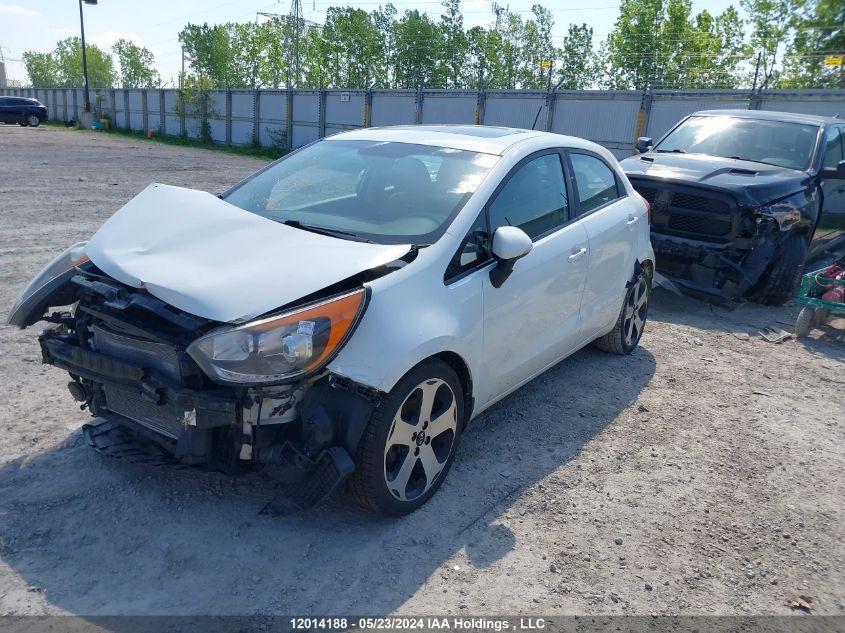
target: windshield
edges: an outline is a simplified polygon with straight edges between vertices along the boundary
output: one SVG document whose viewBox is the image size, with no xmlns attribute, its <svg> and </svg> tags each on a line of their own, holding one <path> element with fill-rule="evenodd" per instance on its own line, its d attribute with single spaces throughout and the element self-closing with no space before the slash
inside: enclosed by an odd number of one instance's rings
<svg viewBox="0 0 845 633">
<path fill-rule="evenodd" d="M 227 202 L 273 220 L 325 232 L 347 239 L 365 239 L 380 243 L 399 243 L 430 244 L 438 239 L 496 162 L 498 156 L 444 148 L 402 143 L 339 140 L 318 142 L 294 153 L 243 183 L 224 198 Z"/>
<path fill-rule="evenodd" d="M 719 116 L 695 116 L 689 118 L 657 145 L 654 151 L 663 152 L 695 153 L 730 158 L 736 158 L 801 170 L 808 169 L 818 133 L 818 126 L 797 123 Z"/>
</svg>

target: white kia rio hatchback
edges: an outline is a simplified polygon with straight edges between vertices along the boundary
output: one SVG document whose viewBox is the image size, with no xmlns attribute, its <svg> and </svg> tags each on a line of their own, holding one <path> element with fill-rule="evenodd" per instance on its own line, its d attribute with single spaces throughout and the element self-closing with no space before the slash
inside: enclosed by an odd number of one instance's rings
<svg viewBox="0 0 845 633">
<path fill-rule="evenodd" d="M 649 209 L 607 150 L 586 140 L 541 132 L 480 126 L 413 126 L 351 131 L 315 142 L 270 165 L 219 196 L 154 183 L 115 213 L 86 243 L 76 244 L 54 260 L 22 291 L 8 322 L 22 328 L 43 320 L 53 324 L 39 336 L 43 361 L 70 373 L 69 392 L 96 417 L 83 428 L 89 443 L 104 454 L 134 461 L 189 464 L 235 473 L 260 467 L 282 486 L 286 507 L 308 507 L 343 485 L 363 507 L 392 515 L 413 511 L 433 495 L 450 469 L 466 422 L 588 342 L 613 353 L 627 354 L 637 346 L 646 320 L 654 261 L 649 239 Z"/>
</svg>

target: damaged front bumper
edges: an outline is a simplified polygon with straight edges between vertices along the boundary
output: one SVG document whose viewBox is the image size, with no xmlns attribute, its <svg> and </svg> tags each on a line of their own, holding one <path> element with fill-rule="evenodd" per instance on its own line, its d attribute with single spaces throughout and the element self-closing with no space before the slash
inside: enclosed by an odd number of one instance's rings
<svg viewBox="0 0 845 633">
<path fill-rule="evenodd" d="M 777 242 L 771 239 L 743 240 L 739 243 L 717 244 L 679 238 L 652 233 L 651 238 L 657 264 L 657 271 L 688 294 L 702 298 L 723 302 L 742 300 L 756 286 L 776 252 Z"/>
<path fill-rule="evenodd" d="M 73 396 L 97 418 L 83 428 L 89 443 L 101 453 L 133 462 L 194 466 L 232 474 L 258 468 L 282 486 L 285 503 L 298 508 L 313 506 L 337 488 L 355 471 L 352 456 L 374 406 L 378 406 L 378 395 L 340 378 L 326 375 L 306 385 L 277 386 L 271 389 L 186 388 L 193 370 L 188 359 L 175 378 L 142 363 L 81 347 L 75 334 L 60 326 L 46 330 L 39 338 L 43 362 L 67 371 L 73 380 L 68 385 Z M 274 512 L 280 512 L 277 501 Z"/>
</svg>

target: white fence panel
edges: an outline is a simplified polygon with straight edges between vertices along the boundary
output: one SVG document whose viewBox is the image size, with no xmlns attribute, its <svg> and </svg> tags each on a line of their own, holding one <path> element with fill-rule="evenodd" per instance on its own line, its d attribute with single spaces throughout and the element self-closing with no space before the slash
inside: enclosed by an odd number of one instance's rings
<svg viewBox="0 0 845 633">
<path fill-rule="evenodd" d="M 584 95 L 584 91 L 563 93 L 556 96 L 551 132 L 581 137 L 601 143 L 611 144 L 632 143 L 636 128 L 637 117 L 641 103 L 641 93 L 624 93 L 609 99 L 605 96 L 586 98 L 578 95 Z"/>
<path fill-rule="evenodd" d="M 476 113 L 478 98 L 476 93 L 425 92 L 423 96 L 422 124 L 474 124 L 476 120 Z"/>
<path fill-rule="evenodd" d="M 325 94 L 325 105 L 326 109 L 325 118 L 326 127 L 333 126 L 337 129 L 346 129 L 364 126 L 364 119 L 365 97 L 363 91 L 330 91 Z"/>
<path fill-rule="evenodd" d="M 415 123 L 416 101 L 414 92 L 373 92 L 372 99 L 371 126 L 409 125 Z"/>
<path fill-rule="evenodd" d="M 518 128 L 544 130 L 547 111 L 545 95 L 531 92 L 522 94 L 518 93 L 488 93 L 485 104 L 483 124 Z"/>
</svg>

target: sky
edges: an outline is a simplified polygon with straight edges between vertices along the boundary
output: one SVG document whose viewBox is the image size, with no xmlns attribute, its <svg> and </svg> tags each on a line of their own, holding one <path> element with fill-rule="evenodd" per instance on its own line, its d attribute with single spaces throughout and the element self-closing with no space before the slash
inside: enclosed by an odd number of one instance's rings
<svg viewBox="0 0 845 633">
<path fill-rule="evenodd" d="M 157 67 L 165 84 L 178 76 L 181 60 L 178 32 L 189 22 L 221 23 L 231 21 L 241 22 L 255 20 L 257 12 L 286 13 L 290 10 L 290 0 L 100 0 L 97 6 L 84 5 L 86 40 L 108 49 L 121 37 L 147 47 L 155 54 Z M 8 79 L 27 82 L 25 67 L 20 60 L 24 51 L 50 52 L 58 40 L 78 34 L 80 29 L 78 0 L 0 0 L 0 50 L 5 58 Z M 593 28 L 596 41 L 603 41 L 612 29 L 617 16 L 619 0 L 499 0 L 499 4 L 521 13 L 524 18 L 530 17 L 532 4 L 539 2 L 554 13 L 555 23 L 554 35 L 556 44 L 560 45 L 570 23 L 584 23 Z M 305 18 L 322 24 L 328 6 L 352 6 L 370 11 L 384 3 L 377 0 L 350 1 L 302 0 Z M 494 19 L 491 0 L 461 0 L 465 28 L 488 25 Z M 392 0 L 400 14 L 407 9 L 418 9 L 438 20 L 443 8 L 438 0 Z M 693 0 L 693 12 L 706 8 L 713 13 L 719 13 L 731 4 L 739 4 L 728 0 Z"/>
</svg>

